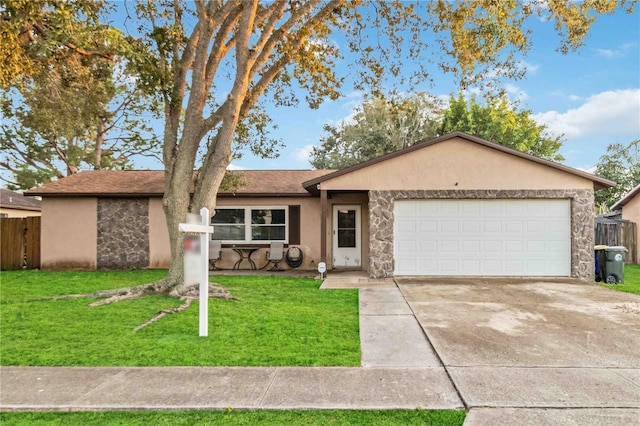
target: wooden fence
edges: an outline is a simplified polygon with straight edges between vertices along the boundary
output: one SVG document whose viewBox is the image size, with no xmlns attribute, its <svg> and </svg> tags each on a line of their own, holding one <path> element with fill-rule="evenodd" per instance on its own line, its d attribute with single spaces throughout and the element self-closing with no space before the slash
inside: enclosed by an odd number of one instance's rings
<svg viewBox="0 0 640 426">
<path fill-rule="evenodd" d="M 627 254 L 626 263 L 638 263 L 637 242 L 637 227 L 636 223 L 628 221 L 607 220 L 600 222 L 596 221 L 595 228 L 595 245 L 623 246 L 630 250 Z"/>
<path fill-rule="evenodd" d="M 0 219 L 0 270 L 35 269 L 40 268 L 40 237 L 41 217 L 28 217 L 26 218 L 4 218 Z"/>
</svg>

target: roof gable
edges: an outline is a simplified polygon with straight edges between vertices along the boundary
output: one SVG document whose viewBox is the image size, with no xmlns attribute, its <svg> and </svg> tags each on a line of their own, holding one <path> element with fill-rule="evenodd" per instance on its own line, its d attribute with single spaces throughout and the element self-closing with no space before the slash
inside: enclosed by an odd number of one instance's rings
<svg viewBox="0 0 640 426">
<path fill-rule="evenodd" d="M 513 173 L 522 175 L 524 166 L 528 171 L 538 174 L 547 171 L 556 175 L 556 180 L 563 175 L 565 179 L 581 180 L 598 189 L 614 186 L 615 182 L 563 165 L 509 148 L 462 132 L 454 132 L 437 138 L 419 143 L 409 147 L 348 168 L 344 169 L 304 182 L 304 187 L 311 192 L 317 192 L 319 185 L 334 190 L 337 186 L 346 184 L 351 179 L 371 182 L 370 189 L 376 189 L 376 183 L 383 185 L 392 185 L 388 176 L 395 174 L 399 183 L 392 189 L 419 189 L 408 187 L 407 182 L 412 178 L 422 177 L 422 181 L 414 181 L 413 185 L 420 185 L 420 189 L 466 189 L 458 186 L 458 176 L 474 178 L 472 172 L 476 172 L 475 179 L 487 175 L 494 175 L 496 181 L 504 181 L 508 178 L 496 175 L 504 171 L 505 166 L 511 166 Z M 425 188 L 421 186 L 439 178 L 452 180 L 451 187 Z M 474 154 L 493 157 L 493 168 L 482 164 L 482 159 L 472 156 L 467 150 L 475 150 Z M 424 156 L 426 151 L 430 153 L 441 153 L 440 161 L 448 164 L 435 164 L 430 157 Z M 440 149 L 444 146 L 457 144 L 458 151 L 451 150 L 447 154 Z M 466 162 L 462 159 L 456 163 L 456 159 L 467 156 Z M 512 160 L 511 164 L 503 163 L 506 159 Z M 385 171 L 384 163 L 391 165 Z M 474 183 L 475 189 L 479 189 L 478 182 Z M 505 189 L 488 187 L 480 189 Z M 345 189 L 365 189 L 354 187 Z M 435 176 L 438 172 L 443 176 Z M 455 173 L 457 167 L 459 174 Z"/>
</svg>

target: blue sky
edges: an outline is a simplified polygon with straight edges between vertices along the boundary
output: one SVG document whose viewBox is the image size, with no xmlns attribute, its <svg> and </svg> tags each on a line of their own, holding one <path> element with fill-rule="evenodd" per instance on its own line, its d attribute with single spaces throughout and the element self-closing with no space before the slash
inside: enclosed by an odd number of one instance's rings
<svg viewBox="0 0 640 426">
<path fill-rule="evenodd" d="M 640 137 L 640 10 L 631 15 L 622 13 L 599 17 L 590 32 L 583 47 L 565 56 L 558 52 L 559 38 L 553 29 L 553 24 L 535 19 L 530 23 L 534 31 L 532 48 L 527 57 L 522 58 L 522 64 L 528 71 L 524 79 L 517 81 L 504 81 L 504 87 L 512 100 L 519 99 L 521 107 L 531 110 L 534 117 L 555 133 L 565 135 L 565 142 L 561 152 L 565 158 L 564 164 L 589 171 L 605 152 L 608 144 L 616 142 L 627 143 Z M 318 145 L 323 132 L 322 128 L 325 123 L 337 123 L 351 115 L 355 106 L 362 100 L 362 94 L 346 88 L 343 98 L 333 102 L 326 102 L 318 110 L 311 110 L 302 102 L 295 108 L 272 108 L 270 112 L 280 128 L 273 134 L 282 140 L 285 146 L 277 159 L 263 159 L 247 153 L 240 159 L 233 162 L 232 167 L 248 169 L 309 169 L 310 165 L 307 160 L 311 146 Z M 458 89 L 449 76 L 436 76 L 435 85 L 416 88 L 438 96 L 447 97 Z"/>
</svg>

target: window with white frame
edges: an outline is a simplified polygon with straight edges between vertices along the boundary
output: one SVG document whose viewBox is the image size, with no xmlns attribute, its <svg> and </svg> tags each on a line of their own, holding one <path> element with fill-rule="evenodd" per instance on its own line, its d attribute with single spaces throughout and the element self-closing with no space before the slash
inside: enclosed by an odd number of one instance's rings
<svg viewBox="0 0 640 426">
<path fill-rule="evenodd" d="M 222 207 L 216 209 L 216 214 L 211 218 L 211 223 L 214 227 L 214 232 L 211 240 L 219 240 L 226 243 L 268 243 L 274 241 L 280 241 L 287 242 L 288 236 L 288 208 L 281 206 L 248 206 L 246 207 Z"/>
</svg>

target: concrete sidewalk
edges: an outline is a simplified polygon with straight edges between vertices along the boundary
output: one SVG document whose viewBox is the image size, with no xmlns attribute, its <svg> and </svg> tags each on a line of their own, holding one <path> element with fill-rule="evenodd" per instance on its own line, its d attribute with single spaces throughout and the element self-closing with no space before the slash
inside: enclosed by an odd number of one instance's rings
<svg viewBox="0 0 640 426">
<path fill-rule="evenodd" d="M 51 411 L 157 410 L 218 409 L 414 409 L 418 408 L 463 409 L 462 404 L 443 369 L 439 368 L 410 369 L 406 368 L 274 367 L 149 367 L 127 368 L 1 367 L 0 372 L 1 382 L 0 409 L 20 411 L 44 410 Z"/>
</svg>

